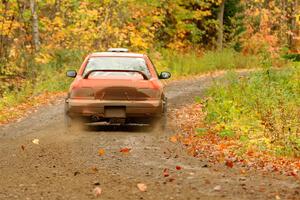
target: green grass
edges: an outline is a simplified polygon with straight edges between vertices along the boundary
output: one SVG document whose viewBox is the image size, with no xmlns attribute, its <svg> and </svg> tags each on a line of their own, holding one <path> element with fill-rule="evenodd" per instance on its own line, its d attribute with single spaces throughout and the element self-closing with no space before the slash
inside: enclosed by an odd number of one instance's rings
<svg viewBox="0 0 300 200">
<path fill-rule="evenodd" d="M 300 156 L 300 63 L 294 63 L 294 67 L 279 70 L 265 69 L 262 71 L 253 73 L 249 76 L 240 78 L 236 73 L 230 73 L 227 75 L 228 85 L 223 82 L 217 83 L 207 91 L 207 101 L 204 102 L 205 106 L 205 110 L 207 113 L 206 120 L 208 124 L 212 125 L 217 133 L 223 135 L 224 132 L 234 132 L 236 138 L 243 142 L 245 146 L 254 146 L 261 150 L 267 150 L 273 153 L 278 154 Z"/>
<path fill-rule="evenodd" d="M 205 53 L 201 56 L 197 55 L 198 54 L 192 52 L 183 54 L 179 54 L 175 52 L 168 50 L 161 50 L 161 54 L 156 54 L 150 55 L 159 70 L 168 70 L 177 77 L 180 76 L 195 75 L 214 71 L 219 70 L 242 69 L 251 68 L 256 68 L 261 67 L 261 62 L 258 56 L 246 56 L 233 50 L 229 49 L 224 50 L 219 52 L 214 51 L 210 51 Z"/>
</svg>

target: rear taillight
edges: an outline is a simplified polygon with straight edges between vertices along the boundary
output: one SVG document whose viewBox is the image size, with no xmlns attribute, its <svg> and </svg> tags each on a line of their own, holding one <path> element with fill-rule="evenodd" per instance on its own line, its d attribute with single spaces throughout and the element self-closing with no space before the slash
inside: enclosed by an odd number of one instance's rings
<svg viewBox="0 0 300 200">
<path fill-rule="evenodd" d="M 160 90 L 156 89 L 145 88 L 142 88 L 138 89 L 138 92 L 142 93 L 149 97 L 149 98 L 153 98 L 155 99 L 160 97 Z"/>
<path fill-rule="evenodd" d="M 74 99 L 74 98 L 81 99 L 94 99 L 95 97 L 94 92 L 92 88 L 85 87 L 83 88 L 76 88 L 72 89 L 70 96 L 70 97 Z"/>
</svg>

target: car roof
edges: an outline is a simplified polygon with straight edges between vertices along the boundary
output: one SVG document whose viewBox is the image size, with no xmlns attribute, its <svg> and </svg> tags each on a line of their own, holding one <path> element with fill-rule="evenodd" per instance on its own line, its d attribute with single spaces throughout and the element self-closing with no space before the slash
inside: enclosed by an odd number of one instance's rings
<svg viewBox="0 0 300 200">
<path fill-rule="evenodd" d="M 135 53 L 121 52 L 97 52 L 90 54 L 90 57 L 107 57 L 105 56 L 110 57 L 134 57 L 143 58 L 144 56 L 144 54 Z"/>
</svg>

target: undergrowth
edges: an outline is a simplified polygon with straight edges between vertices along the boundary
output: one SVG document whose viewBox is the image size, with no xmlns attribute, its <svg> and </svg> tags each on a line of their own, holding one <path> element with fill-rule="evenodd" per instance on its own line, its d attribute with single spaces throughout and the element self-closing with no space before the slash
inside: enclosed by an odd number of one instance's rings
<svg viewBox="0 0 300 200">
<path fill-rule="evenodd" d="M 52 52 L 53 59 L 46 63 L 40 63 L 36 62 L 30 66 L 30 71 L 22 81 L 21 86 L 15 86 L 18 84 L 14 84 L 15 79 L 5 83 L 8 86 L 1 91 L 2 97 L 0 103 L 0 111 L 5 108 L 14 106 L 27 101 L 30 101 L 30 97 L 36 96 L 46 92 L 54 92 L 65 91 L 68 87 L 71 81 L 71 80 L 66 78 L 65 73 L 67 69 L 75 69 L 79 66 L 82 61 L 83 57 L 83 53 L 79 51 L 71 51 L 64 50 L 60 51 Z"/>
<path fill-rule="evenodd" d="M 207 114 L 206 121 L 210 126 L 213 131 L 221 137 L 229 137 L 239 139 L 243 144 L 243 149 L 255 148 L 264 151 L 269 151 L 274 154 L 300 156 L 300 68 L 299 63 L 292 67 L 279 70 L 265 69 L 261 71 L 253 73 L 248 76 L 240 77 L 235 73 L 229 73 L 226 79 L 228 83 L 221 82 L 217 83 L 207 91 L 207 99 L 203 102 Z"/>
</svg>

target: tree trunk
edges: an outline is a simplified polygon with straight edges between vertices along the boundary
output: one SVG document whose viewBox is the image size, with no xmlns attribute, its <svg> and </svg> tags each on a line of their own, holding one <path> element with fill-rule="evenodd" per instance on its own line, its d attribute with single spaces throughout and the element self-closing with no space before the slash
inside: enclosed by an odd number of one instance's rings
<svg viewBox="0 0 300 200">
<path fill-rule="evenodd" d="M 58 11 L 59 13 L 60 9 L 61 0 L 55 0 L 55 9 L 57 13 Z"/>
<path fill-rule="evenodd" d="M 269 6 L 270 0 L 265 0 L 264 3 L 264 8 L 269 9 L 271 7 Z"/>
<path fill-rule="evenodd" d="M 294 34 L 291 36 L 290 45 L 290 49 L 292 50 L 296 50 L 295 40 L 295 36 L 296 37 L 298 32 L 297 29 L 298 28 L 296 22 L 296 15 L 298 14 L 297 10 L 298 6 L 298 0 L 295 0 L 291 2 L 291 18 L 290 31 Z"/>
<path fill-rule="evenodd" d="M 295 5 L 295 18 L 294 16 L 295 22 L 295 34 L 296 38 L 294 42 L 296 43 L 294 43 L 295 51 L 299 53 L 300 53 L 300 11 L 299 13 L 300 7 L 300 2 L 297 0 L 296 0 Z"/>
<path fill-rule="evenodd" d="M 32 38 L 34 46 L 36 51 L 38 51 L 40 47 L 39 28 L 38 20 L 37 9 L 36 0 L 30 0 L 30 6 L 32 17 Z"/>
<path fill-rule="evenodd" d="M 7 13 L 9 11 L 8 2 L 7 0 L 3 0 L 0 2 L 4 5 L 4 9 L 3 13 L 1 13 L 2 18 L 1 22 L 0 31 L 1 33 L 4 29 L 4 25 L 6 21 Z M 7 48 L 5 47 L 5 43 L 7 36 L 0 34 L 0 58 L 2 58 L 6 56 L 6 50 Z"/>
<path fill-rule="evenodd" d="M 224 16 L 225 0 L 222 0 L 222 2 L 220 6 L 220 9 L 218 15 L 219 26 L 218 33 L 218 50 L 222 50 L 223 48 L 223 34 L 224 28 L 223 26 Z"/>
</svg>

